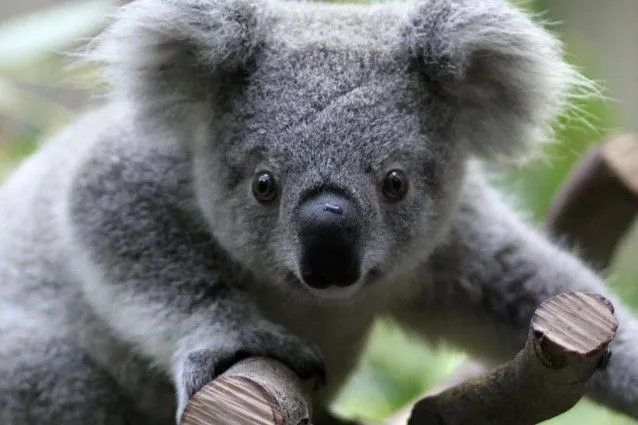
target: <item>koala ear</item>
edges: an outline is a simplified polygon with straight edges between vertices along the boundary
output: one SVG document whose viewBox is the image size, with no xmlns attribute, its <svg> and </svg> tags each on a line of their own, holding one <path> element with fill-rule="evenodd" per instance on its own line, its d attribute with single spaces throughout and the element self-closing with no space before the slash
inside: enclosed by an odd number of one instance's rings
<svg viewBox="0 0 638 425">
<path fill-rule="evenodd" d="M 161 111 L 176 105 L 205 101 L 205 96 L 210 95 L 210 85 L 224 75 L 241 70 L 265 39 L 269 20 L 267 4 L 259 0 L 136 0 L 118 9 L 113 23 L 89 45 L 88 59 L 103 70 L 107 82 L 112 88 L 111 94 L 117 98 L 134 99 L 136 103 L 145 103 L 148 108 Z"/>
<path fill-rule="evenodd" d="M 440 96 L 449 112 L 449 128 L 453 135 L 469 145 L 473 152 L 486 159 L 524 159 L 537 142 L 550 141 L 553 122 L 566 105 L 573 88 L 588 85 L 587 81 L 565 62 L 560 41 L 533 21 L 527 14 L 510 5 L 504 0 L 417 0 L 412 4 L 404 38 L 409 54 L 414 57 L 422 68 L 435 96 Z"/>
</svg>

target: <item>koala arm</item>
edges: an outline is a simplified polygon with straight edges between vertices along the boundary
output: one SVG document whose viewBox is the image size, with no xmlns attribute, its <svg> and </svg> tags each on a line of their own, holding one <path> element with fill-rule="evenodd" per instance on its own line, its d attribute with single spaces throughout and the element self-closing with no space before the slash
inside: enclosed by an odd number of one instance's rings
<svg viewBox="0 0 638 425">
<path fill-rule="evenodd" d="M 96 159 L 87 161 L 78 174 L 70 194 L 70 213 L 71 243 L 77 249 L 74 258 L 84 294 L 90 305 L 106 323 L 116 337 L 139 350 L 171 378 L 176 389 L 179 418 L 190 396 L 236 361 L 249 356 L 267 356 L 284 362 L 302 378 L 323 377 L 323 363 L 316 349 L 261 317 L 242 285 L 240 275 L 215 241 L 182 194 L 189 191 L 188 166 L 175 160 L 175 154 L 136 158 L 134 153 L 103 152 L 94 155 Z"/>
<path fill-rule="evenodd" d="M 608 406 L 638 418 L 638 322 L 623 304 L 604 284 L 601 278 L 575 256 L 553 243 L 522 220 L 509 208 L 478 172 L 472 172 L 464 189 L 461 203 L 447 240 L 431 257 L 426 271 L 427 278 L 417 285 L 416 293 L 412 293 L 408 302 L 398 309 L 395 315 L 399 321 L 430 339 L 445 339 L 485 359 L 500 363 L 509 359 L 523 346 L 533 311 L 547 298 L 562 292 L 581 291 L 603 294 L 613 302 L 620 322 L 617 336 L 611 347 L 612 359 L 607 370 L 594 376 L 589 393 L 592 398 Z"/>
</svg>

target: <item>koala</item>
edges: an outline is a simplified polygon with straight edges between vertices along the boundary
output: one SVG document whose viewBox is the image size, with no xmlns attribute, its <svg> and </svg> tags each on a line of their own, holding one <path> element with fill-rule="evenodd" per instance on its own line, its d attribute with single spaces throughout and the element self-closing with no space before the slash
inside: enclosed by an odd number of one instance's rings
<svg viewBox="0 0 638 425">
<path fill-rule="evenodd" d="M 254 355 L 280 359 L 303 379 L 322 382 L 313 399 L 317 425 L 330 423 L 329 404 L 357 364 L 374 320 L 383 316 L 432 343 L 445 340 L 489 362 L 504 362 L 523 346 L 533 310 L 547 298 L 568 290 L 600 293 L 613 300 L 620 325 L 608 369 L 595 375 L 588 393 L 592 399 L 638 419 L 638 321 L 589 265 L 524 219 L 489 182 L 484 167 L 503 161 L 520 161 L 533 155 L 586 80 L 565 61 L 561 42 L 526 13 L 504 0 L 434 0 L 390 1 L 361 4 L 258 0 L 135 0 L 119 8 L 111 24 L 87 46 L 86 59 L 101 68 L 106 85 L 102 100 L 48 140 L 3 183 L 0 190 L 0 423 L 5 425 L 48 424 L 177 424 L 190 397 L 235 362 Z"/>
</svg>

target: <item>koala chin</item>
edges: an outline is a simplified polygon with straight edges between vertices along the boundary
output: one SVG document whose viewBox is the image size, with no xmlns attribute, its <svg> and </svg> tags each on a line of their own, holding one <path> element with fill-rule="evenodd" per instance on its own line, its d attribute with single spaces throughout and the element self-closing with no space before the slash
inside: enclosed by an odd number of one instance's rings
<svg viewBox="0 0 638 425">
<path fill-rule="evenodd" d="M 545 299 L 561 292 L 584 291 L 603 294 L 614 302 L 620 323 L 609 368 L 593 377 L 589 397 L 638 419 L 638 325 L 635 317 L 585 262 L 522 219 L 487 182 L 483 170 L 485 163 L 526 160 L 551 134 L 552 125 L 569 105 L 571 95 L 590 86 L 564 59 L 560 40 L 506 0 L 418 0 L 355 4 L 268 0 L 135 0 L 119 8 L 110 25 L 88 45 L 86 60 L 100 68 L 106 81 L 103 101 L 45 142 L 0 187 L 0 424 L 175 425 L 190 397 L 235 362 L 247 356 L 267 356 L 284 362 L 302 378 L 321 377 L 325 383 L 312 400 L 318 425 L 324 423 L 330 403 L 357 364 L 375 319 L 384 316 L 433 343 L 443 339 L 489 362 L 503 362 L 523 347 L 532 313 Z"/>
</svg>

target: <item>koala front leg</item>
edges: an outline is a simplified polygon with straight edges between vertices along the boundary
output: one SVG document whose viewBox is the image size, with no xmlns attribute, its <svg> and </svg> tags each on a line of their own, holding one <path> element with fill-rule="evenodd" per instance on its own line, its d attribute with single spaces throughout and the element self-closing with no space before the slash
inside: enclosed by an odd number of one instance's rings
<svg viewBox="0 0 638 425">
<path fill-rule="evenodd" d="M 314 378 L 325 380 L 325 373 L 321 353 L 310 343 L 302 340 L 279 327 L 260 318 L 258 314 L 243 307 L 247 300 L 223 298 L 218 300 L 222 308 L 209 307 L 203 313 L 211 316 L 214 320 L 203 320 L 200 324 L 185 332 L 183 337 L 175 344 L 171 366 L 171 375 L 174 379 L 177 391 L 178 405 L 177 417 L 178 421 L 190 397 L 238 361 L 249 357 L 260 356 L 276 359 L 288 365 L 303 380 Z"/>
<path fill-rule="evenodd" d="M 215 243 L 207 228 L 191 210 L 184 207 L 181 192 L 189 192 L 186 183 L 175 192 L 156 182 L 175 170 L 164 170 L 152 161 L 130 164 L 123 160 L 109 165 L 105 170 L 88 170 L 83 178 L 79 178 L 71 193 L 70 219 L 71 243 L 75 248 L 84 293 L 90 305 L 120 339 L 137 348 L 171 377 L 175 388 L 178 408 L 176 414 L 178 421 L 190 396 L 238 360 L 251 356 L 265 356 L 279 360 L 291 367 L 301 378 L 322 377 L 324 373 L 322 357 L 314 346 L 285 331 L 280 327 L 263 319 L 242 287 L 241 272 L 232 267 L 233 263 Z"/>
<path fill-rule="evenodd" d="M 479 175 L 472 175 L 463 195 L 463 201 L 446 243 L 430 258 L 425 274 L 429 275 L 418 284 L 418 296 L 409 301 L 413 307 L 397 309 L 396 316 L 400 322 L 430 338 L 448 340 L 485 359 L 500 362 L 508 360 L 523 346 L 533 312 L 542 302 L 558 293 L 580 291 L 602 294 L 613 301 L 620 324 L 616 338 L 612 345 L 612 358 L 607 370 L 594 376 L 589 394 L 593 399 L 638 419 L 638 321 L 603 283 L 602 279 L 573 255 L 552 243 L 517 217 Z"/>
</svg>

